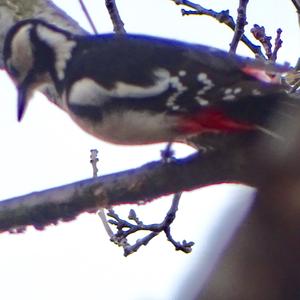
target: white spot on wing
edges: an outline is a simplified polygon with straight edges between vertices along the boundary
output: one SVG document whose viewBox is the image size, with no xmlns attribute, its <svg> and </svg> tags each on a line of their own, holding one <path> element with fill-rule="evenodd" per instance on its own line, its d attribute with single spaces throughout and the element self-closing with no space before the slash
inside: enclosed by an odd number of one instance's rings
<svg viewBox="0 0 300 300">
<path fill-rule="evenodd" d="M 228 94 L 227 95 L 232 93 L 234 91 L 230 88 L 226 88 L 228 89 L 225 89 L 224 94 Z"/>
<path fill-rule="evenodd" d="M 202 82 L 207 79 L 207 74 L 205 73 L 199 73 L 197 77 L 197 80 L 201 82 Z"/>
<path fill-rule="evenodd" d="M 171 77 L 169 81 L 172 87 L 179 91 L 181 91 L 185 90 L 185 87 L 180 80 L 180 78 L 176 76 L 172 77 Z"/>
<path fill-rule="evenodd" d="M 179 110 L 180 108 L 180 106 L 176 104 L 175 103 L 179 96 L 183 93 L 188 89 L 186 86 L 184 86 L 179 77 L 175 76 L 169 79 L 169 84 L 170 82 L 171 87 L 175 89 L 174 93 L 168 97 L 166 104 L 167 107 L 173 110 Z"/>
<path fill-rule="evenodd" d="M 209 101 L 201 97 L 197 96 L 196 95 L 195 99 L 200 106 L 207 106 L 209 105 Z"/>
<path fill-rule="evenodd" d="M 263 95 L 262 94 L 262 92 L 261 91 L 257 89 L 253 89 L 252 91 L 252 95 L 257 96 Z"/>
<path fill-rule="evenodd" d="M 46 27 L 39 24 L 37 28 L 37 33 L 40 39 L 50 46 L 54 50 L 56 57 L 55 67 L 58 77 L 61 81 L 64 77 L 64 74 L 67 63 L 71 56 L 72 49 L 76 46 L 76 42 L 72 40 L 69 40 L 66 36 L 61 33 L 57 32 Z"/>
<path fill-rule="evenodd" d="M 233 94 L 237 94 L 241 92 L 242 90 L 242 88 L 240 87 L 236 87 L 238 88 L 235 88 L 233 92 L 235 93 Z"/>
<path fill-rule="evenodd" d="M 216 85 L 211 81 L 213 80 L 209 79 L 207 74 L 205 73 L 199 73 L 197 76 L 197 80 L 203 85 L 202 88 L 197 91 L 197 95 L 205 95 L 207 91 L 208 91 L 214 87 Z"/>
<path fill-rule="evenodd" d="M 231 101 L 236 99 L 235 95 L 231 94 L 230 94 L 223 96 L 222 100 L 227 101 Z"/>
<path fill-rule="evenodd" d="M 227 101 L 231 101 L 236 100 L 236 95 L 242 92 L 242 88 L 241 87 L 237 87 L 235 88 L 226 88 L 224 91 L 224 97 L 223 95 L 222 100 Z"/>
<path fill-rule="evenodd" d="M 184 70 L 180 70 L 178 73 L 178 75 L 182 77 L 186 76 L 187 72 Z"/>
</svg>

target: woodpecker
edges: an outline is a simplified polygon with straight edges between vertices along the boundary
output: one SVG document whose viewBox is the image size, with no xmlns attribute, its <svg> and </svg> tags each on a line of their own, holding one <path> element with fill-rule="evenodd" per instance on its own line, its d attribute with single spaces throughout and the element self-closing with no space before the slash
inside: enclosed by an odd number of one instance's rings
<svg viewBox="0 0 300 300">
<path fill-rule="evenodd" d="M 206 132 L 225 133 L 259 130 L 269 134 L 273 134 L 267 127 L 279 104 L 292 101 L 284 92 L 282 86 L 266 74 L 267 69 L 264 64 L 210 47 L 167 39 L 134 34 L 120 35 L 111 34 L 79 36 L 37 19 L 28 19 L 15 24 L 7 33 L 3 51 L 6 70 L 17 86 L 18 96 L 18 120 L 21 120 L 34 91 L 39 89 L 45 84 L 53 84 L 60 96 L 58 104 L 82 129 L 100 139 L 116 144 L 135 145 L 174 141 Z M 275 70 L 281 72 L 280 67 Z"/>
</svg>

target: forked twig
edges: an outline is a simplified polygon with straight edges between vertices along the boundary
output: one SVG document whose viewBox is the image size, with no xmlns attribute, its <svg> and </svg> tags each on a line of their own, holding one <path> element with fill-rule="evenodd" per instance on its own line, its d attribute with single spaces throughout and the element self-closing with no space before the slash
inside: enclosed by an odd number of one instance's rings
<svg viewBox="0 0 300 300">
<path fill-rule="evenodd" d="M 252 27 L 251 32 L 256 39 L 261 43 L 265 51 L 267 57 L 269 61 L 274 62 L 276 62 L 278 50 L 281 48 L 282 44 L 281 35 L 282 31 L 281 28 L 277 29 L 277 35 L 275 39 L 275 43 L 274 48 L 272 50 L 273 46 L 271 42 L 272 37 L 271 36 L 267 36 L 266 33 L 264 26 L 260 26 L 256 24 L 254 24 L 253 29 Z"/>
<path fill-rule="evenodd" d="M 111 236 L 111 241 L 124 249 L 124 256 L 127 256 L 135 252 L 143 245 L 147 245 L 151 240 L 162 232 L 164 232 L 169 242 L 173 244 L 176 250 L 185 252 L 186 253 L 190 253 L 195 242 L 188 242 L 184 239 L 182 242 L 178 242 L 173 239 L 170 228 L 171 225 L 175 219 L 178 208 L 179 203 L 182 193 L 181 192 L 174 194 L 172 204 L 163 221 L 159 223 L 147 225 L 140 221 L 136 213 L 133 209 L 130 210 L 128 218 L 131 222 L 120 218 L 114 210 L 110 209 L 107 215 L 113 219 L 108 220 L 109 223 L 116 226 L 117 232 Z M 171 144 L 170 142 L 164 150 L 163 150 L 161 154 L 163 162 L 168 163 L 174 160 L 173 151 L 171 148 Z M 128 241 L 128 237 L 133 234 L 140 231 L 146 231 L 150 232 L 142 238 L 136 240 L 134 244 L 131 245 Z"/>
<path fill-rule="evenodd" d="M 229 15 L 229 10 L 224 10 L 220 12 L 217 12 L 211 9 L 207 9 L 200 5 L 188 0 L 172 0 L 175 4 L 179 5 L 183 5 L 189 7 L 193 9 L 192 11 L 183 9 L 181 11 L 183 16 L 186 15 L 204 15 L 209 16 L 215 19 L 221 23 L 225 24 L 234 31 L 235 31 L 236 25 L 234 20 L 230 14 Z M 243 34 L 240 38 L 241 41 L 256 55 L 260 57 L 265 58 L 260 46 L 254 44 L 247 38 L 245 34 Z"/>
</svg>

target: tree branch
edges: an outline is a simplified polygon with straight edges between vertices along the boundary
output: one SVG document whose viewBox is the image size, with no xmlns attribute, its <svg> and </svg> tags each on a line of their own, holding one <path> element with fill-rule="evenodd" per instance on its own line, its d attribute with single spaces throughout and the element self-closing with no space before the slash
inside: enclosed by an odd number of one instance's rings
<svg viewBox="0 0 300 300">
<path fill-rule="evenodd" d="M 291 0 L 294 5 L 296 9 L 296 11 L 298 18 L 298 23 L 300 27 L 300 0 Z"/>
<path fill-rule="evenodd" d="M 300 0 L 291 0 L 294 5 L 296 9 L 298 14 L 300 13 Z"/>
<path fill-rule="evenodd" d="M 272 49 L 272 45 L 271 41 L 272 37 L 271 36 L 267 36 L 266 33 L 264 26 L 260 26 L 256 24 L 254 24 L 252 30 L 251 28 L 251 32 L 256 39 L 260 42 L 265 50 L 266 55 L 269 61 L 274 62 L 276 62 L 277 58 L 277 54 L 282 45 L 281 35 L 282 31 L 281 28 L 277 29 L 277 34 L 275 40 L 274 49 Z"/>
<path fill-rule="evenodd" d="M 255 151 L 253 147 L 252 138 L 243 138 L 239 136 L 224 137 L 223 142 L 226 146 L 215 151 L 207 151 L 199 155 L 195 154 L 183 159 L 168 163 L 156 162 L 149 163 L 139 168 L 73 183 L 67 185 L 6 200 L 0 202 L 0 231 L 6 231 L 14 228 L 32 225 L 38 229 L 51 224 L 56 224 L 59 220 L 68 221 L 73 219 L 82 212 L 95 212 L 101 207 L 110 207 L 115 205 L 145 203 L 161 196 L 167 195 L 182 191 L 187 191 L 214 184 L 240 182 L 251 185 L 256 185 L 257 175 L 256 157 L 252 155 Z M 219 142 L 223 139 L 218 137 Z M 212 138 L 208 136 L 208 140 Z"/>
<path fill-rule="evenodd" d="M 236 53 L 236 50 L 239 42 L 241 38 L 244 34 L 244 28 L 247 24 L 246 17 L 246 8 L 249 0 L 240 0 L 239 6 L 237 11 L 238 11 L 237 21 L 236 24 L 232 41 L 230 45 L 230 53 Z"/>
<path fill-rule="evenodd" d="M 220 12 L 216 12 L 213 10 L 204 8 L 204 7 L 198 4 L 196 4 L 188 0 L 171 0 L 176 3 L 175 4 L 179 5 L 183 5 L 189 7 L 193 9 L 193 11 L 189 11 L 182 9 L 181 11 L 183 16 L 186 15 L 206 15 L 211 17 L 215 19 L 221 23 L 225 24 L 234 31 L 235 31 L 236 25 L 232 17 L 229 13 L 229 10 L 224 10 Z M 261 56 L 259 57 L 264 57 L 264 56 L 261 50 L 261 47 L 252 43 L 243 33 L 240 38 L 241 41 L 256 55 Z"/>
<path fill-rule="evenodd" d="M 295 123 L 294 126 L 285 126 L 284 130 L 288 140 L 283 146 L 275 142 L 269 144 L 269 148 L 263 147 L 260 141 L 251 136 L 201 136 L 197 143 L 206 148 L 205 152 L 169 163 L 153 162 L 139 168 L 84 181 L 0 202 L 0 231 L 21 230 L 29 224 L 41 229 L 47 225 L 74 219 L 81 212 L 94 212 L 97 208 L 126 203 L 148 202 L 157 197 L 183 190 L 189 190 L 208 185 L 224 182 L 240 182 L 259 187 L 258 198 L 248 219 L 244 222 L 230 247 L 226 252 L 221 266 L 201 296 L 201 299 L 299 299 L 299 271 L 300 257 L 299 222 L 300 218 L 299 197 L 300 175 L 299 144 L 300 128 Z M 29 2 L 16 0 L 0 1 L 1 11 L 7 11 L 6 17 L 0 17 L 0 45 L 3 44 L 4 34 L 14 21 L 22 18 L 37 17 L 45 15 L 45 19 L 63 26 L 75 25 L 57 9 L 54 9 L 51 1 L 35 1 L 35 10 L 29 7 Z M 198 277 L 194 276 L 193 287 L 199 288 Z M 299 0 L 292 0 L 297 9 L 299 14 Z M 184 0 L 178 2 L 192 3 Z"/>
<path fill-rule="evenodd" d="M 124 26 L 124 24 L 120 16 L 115 0 L 105 0 L 105 3 L 110 16 L 113 24 L 115 33 L 120 34 L 125 34 L 126 32 Z"/>
</svg>

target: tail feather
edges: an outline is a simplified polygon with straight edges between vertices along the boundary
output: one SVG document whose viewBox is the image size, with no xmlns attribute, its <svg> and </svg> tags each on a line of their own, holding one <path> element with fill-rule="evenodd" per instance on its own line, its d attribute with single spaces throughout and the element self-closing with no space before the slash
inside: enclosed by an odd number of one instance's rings
<svg viewBox="0 0 300 300">
<path fill-rule="evenodd" d="M 268 109 L 269 116 L 266 116 L 265 120 L 262 119 L 261 122 L 256 123 L 256 128 L 260 131 L 279 140 L 286 141 L 286 134 L 288 134 L 290 128 L 294 128 L 297 123 L 300 122 L 300 98 L 294 97 L 288 94 L 282 94 L 278 95 L 274 102 L 274 105 L 270 105 Z"/>
<path fill-rule="evenodd" d="M 280 135 L 274 131 L 272 131 L 266 128 L 262 127 L 258 125 L 255 128 L 259 131 L 271 137 L 281 141 L 284 141 L 284 137 Z"/>
<path fill-rule="evenodd" d="M 266 134 L 280 140 L 284 140 L 287 131 L 285 128 L 292 126 L 298 122 L 300 122 L 300 98 L 286 93 L 273 93 L 275 94 L 263 95 L 261 97 L 249 98 L 242 99 L 238 102 L 227 103 L 223 106 L 223 110 L 226 116 L 230 117 L 233 120 L 246 124 L 253 124 L 254 128 L 265 134 Z"/>
</svg>

